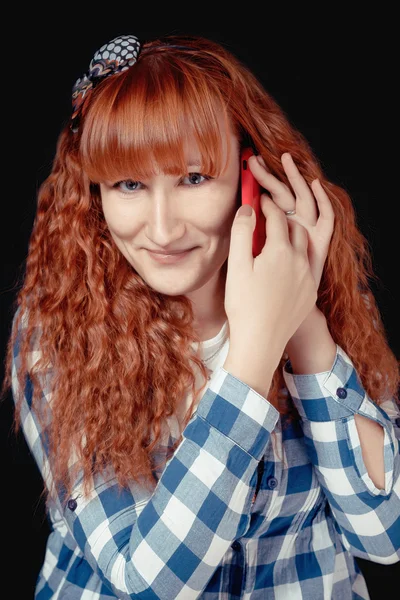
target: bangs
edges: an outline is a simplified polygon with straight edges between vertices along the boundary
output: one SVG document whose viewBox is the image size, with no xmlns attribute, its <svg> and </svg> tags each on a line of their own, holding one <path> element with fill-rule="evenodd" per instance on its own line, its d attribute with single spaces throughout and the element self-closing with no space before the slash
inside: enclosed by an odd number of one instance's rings
<svg viewBox="0 0 400 600">
<path fill-rule="evenodd" d="M 205 76 L 185 61 L 168 59 L 160 64 L 139 61 L 131 68 L 102 82 L 88 106 L 83 125 L 80 147 L 82 166 L 91 181 L 95 183 L 125 179 L 142 180 L 152 177 L 159 171 L 169 175 L 178 176 L 188 174 L 188 165 L 199 167 L 198 171 L 213 177 L 219 177 L 227 167 L 230 155 L 230 135 L 234 132 L 226 108 L 226 104 L 219 91 Z M 198 151 L 188 154 L 190 140 L 196 143 Z M 223 165 L 224 145 L 228 154 Z"/>
</svg>

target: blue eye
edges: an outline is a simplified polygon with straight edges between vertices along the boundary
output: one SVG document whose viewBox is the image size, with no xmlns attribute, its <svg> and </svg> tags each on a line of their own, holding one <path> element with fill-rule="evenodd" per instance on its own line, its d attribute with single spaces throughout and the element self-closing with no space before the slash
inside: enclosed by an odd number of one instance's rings
<svg viewBox="0 0 400 600">
<path fill-rule="evenodd" d="M 141 182 L 128 179 L 119 181 L 112 185 L 113 189 L 118 189 L 121 193 L 126 195 L 130 195 L 138 190 L 138 186 L 142 185 Z M 189 187 L 197 187 L 209 180 L 215 179 L 213 177 L 192 172 L 183 178 L 181 180 L 188 179 L 191 183 L 183 185 Z M 196 181 L 197 178 L 202 178 L 204 181 Z"/>
<path fill-rule="evenodd" d="M 113 184 L 112 188 L 113 187 L 118 189 L 124 193 L 130 193 L 136 191 L 136 188 L 128 187 L 128 186 L 132 185 L 134 186 L 140 183 L 132 180 L 123 180 Z M 125 188 L 121 186 L 126 186 L 126 188 Z"/>
<path fill-rule="evenodd" d="M 208 180 L 211 178 L 203 175 L 199 173 L 189 173 L 187 179 L 191 180 L 191 183 L 197 185 L 199 185 L 204 182 L 197 182 L 193 181 L 193 178 L 195 178 L 199 177 L 205 179 L 203 180 Z M 183 178 L 186 179 L 186 178 L 187 177 Z"/>
</svg>

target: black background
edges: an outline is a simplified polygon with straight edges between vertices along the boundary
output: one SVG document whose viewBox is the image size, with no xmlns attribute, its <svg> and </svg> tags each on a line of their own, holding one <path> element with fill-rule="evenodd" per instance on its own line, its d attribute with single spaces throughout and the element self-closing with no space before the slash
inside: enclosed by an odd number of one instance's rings
<svg viewBox="0 0 400 600">
<path fill-rule="evenodd" d="M 27 253 L 30 233 L 35 213 L 37 188 L 49 174 L 59 132 L 70 113 L 70 92 L 75 80 L 85 73 L 95 50 L 118 35 L 131 33 L 144 40 L 175 33 L 199 34 L 222 43 L 250 67 L 281 106 L 290 120 L 306 137 L 319 158 L 327 177 L 348 191 L 355 205 L 359 227 L 369 242 L 378 282 L 370 284 L 379 305 L 392 351 L 400 358 L 398 269 L 399 201 L 397 160 L 398 130 L 398 65 L 394 14 L 373 8 L 351 15 L 346 11 L 324 5 L 324 12 L 298 10 L 295 14 L 288 4 L 279 15 L 267 7 L 250 6 L 226 14 L 218 21 L 209 6 L 190 5 L 172 15 L 169 6 L 163 15 L 155 5 L 145 15 L 143 7 L 134 7 L 128 15 L 126 9 L 111 7 L 104 14 L 83 18 L 76 8 L 66 8 L 56 16 L 36 10 L 16 16 L 8 31 L 3 50 L 3 137 L 3 174 L 1 234 L 3 266 L 0 294 L 1 324 L 1 349 L 3 358 L 12 318 L 11 307 Z M 21 600 L 32 598 L 36 578 L 43 561 L 45 545 L 49 529 L 39 497 L 42 483 L 38 470 L 21 435 L 16 440 L 11 431 L 13 405 L 10 395 L 0 408 L 1 440 L 3 541 L 5 554 L 2 564 L 3 580 L 16 581 L 15 597 Z M 366 578 L 372 600 L 384 591 L 387 597 L 394 597 L 400 573 L 399 564 L 385 566 L 358 559 Z M 22 577 L 10 579 L 14 567 Z"/>
</svg>

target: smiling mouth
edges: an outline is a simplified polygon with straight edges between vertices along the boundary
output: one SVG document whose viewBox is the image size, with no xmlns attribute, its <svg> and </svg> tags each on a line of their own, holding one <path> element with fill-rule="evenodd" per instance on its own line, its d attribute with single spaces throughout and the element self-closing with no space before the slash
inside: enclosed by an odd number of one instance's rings
<svg viewBox="0 0 400 600">
<path fill-rule="evenodd" d="M 185 251 L 173 254 L 164 254 L 156 253 L 148 250 L 150 256 L 156 261 L 162 263 L 167 264 L 176 262 L 188 256 L 196 247 L 194 247 Z"/>
<path fill-rule="evenodd" d="M 186 249 L 182 249 L 184 250 L 166 252 L 162 251 L 155 251 L 149 250 L 149 252 L 151 252 L 154 254 L 162 255 L 167 256 L 175 255 L 176 254 L 180 254 L 188 251 L 193 249 L 194 248 L 190 248 Z"/>
</svg>

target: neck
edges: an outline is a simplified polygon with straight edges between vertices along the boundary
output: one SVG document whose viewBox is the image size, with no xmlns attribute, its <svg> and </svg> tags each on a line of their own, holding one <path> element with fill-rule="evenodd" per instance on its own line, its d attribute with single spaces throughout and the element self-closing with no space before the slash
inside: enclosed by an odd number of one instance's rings
<svg viewBox="0 0 400 600">
<path fill-rule="evenodd" d="M 195 330 L 199 335 L 201 342 L 215 337 L 218 333 L 227 319 L 224 303 L 225 295 L 226 270 L 227 261 L 220 270 L 218 278 L 215 282 L 210 285 L 205 289 L 201 290 L 202 295 L 197 294 L 195 298 L 192 298 L 194 306 L 194 321 L 193 325 Z"/>
<path fill-rule="evenodd" d="M 205 341 L 211 339 L 217 335 L 221 329 L 225 322 L 227 317 L 224 311 L 224 314 L 218 319 L 212 322 L 208 322 L 202 325 L 197 325 L 195 330 L 199 333 L 200 341 Z"/>
</svg>

